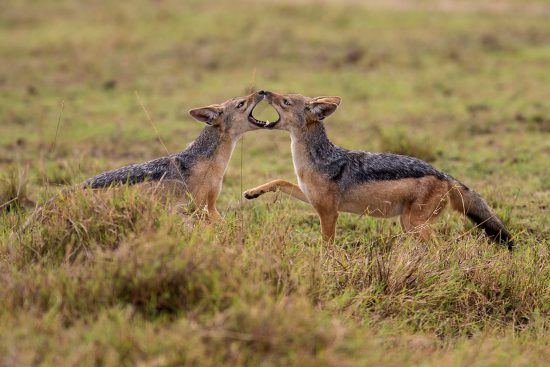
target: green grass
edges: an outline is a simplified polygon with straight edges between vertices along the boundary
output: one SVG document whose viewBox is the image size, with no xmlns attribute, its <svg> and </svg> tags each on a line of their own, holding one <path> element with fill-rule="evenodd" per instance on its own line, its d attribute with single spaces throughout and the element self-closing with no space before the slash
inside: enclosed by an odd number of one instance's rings
<svg viewBox="0 0 550 367">
<path fill-rule="evenodd" d="M 330 1 L 323 5 L 315 2 L 177 1 L 116 3 L 18 0 L 0 9 L 0 365 L 163 365 L 442 366 L 540 366 L 550 361 L 550 247 L 549 243 L 550 73 L 550 31 L 547 2 L 501 1 L 497 7 L 466 1 L 447 7 L 431 1 L 393 4 Z M 26 228 L 14 236 L 12 230 L 28 220 L 34 202 L 42 203 L 63 188 L 98 172 L 166 154 L 137 99 L 138 94 L 170 152 L 181 151 L 203 127 L 188 116 L 186 110 L 247 93 L 251 88 L 316 95 L 340 95 L 343 101 L 338 111 L 325 122 L 333 142 L 351 149 L 392 151 L 421 157 L 482 193 L 517 238 L 517 250 L 512 254 L 492 244 L 456 214 L 445 213 L 437 227 L 439 236 L 427 245 L 402 235 L 396 222 L 342 214 L 334 247 L 320 243 L 318 219 L 311 208 L 280 195 L 268 195 L 250 203 L 241 201 L 241 191 L 277 177 L 295 181 L 287 134 L 276 130 L 247 133 L 233 155 L 218 205 L 226 221 L 217 225 L 169 211 L 154 193 L 133 188 L 94 193 L 79 191 L 62 196 L 36 213 Z"/>
</svg>

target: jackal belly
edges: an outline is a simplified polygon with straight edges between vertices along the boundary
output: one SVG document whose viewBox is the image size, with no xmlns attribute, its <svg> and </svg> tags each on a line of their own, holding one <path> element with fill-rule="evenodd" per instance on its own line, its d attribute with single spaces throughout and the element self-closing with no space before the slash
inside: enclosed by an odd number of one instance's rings
<svg viewBox="0 0 550 367">
<path fill-rule="evenodd" d="M 421 179 L 407 178 L 408 179 L 376 181 L 359 184 L 343 193 L 339 208 L 341 211 L 377 217 L 393 217 L 401 214 L 405 204 L 413 199 L 416 195 L 419 185 L 422 185 Z"/>
</svg>

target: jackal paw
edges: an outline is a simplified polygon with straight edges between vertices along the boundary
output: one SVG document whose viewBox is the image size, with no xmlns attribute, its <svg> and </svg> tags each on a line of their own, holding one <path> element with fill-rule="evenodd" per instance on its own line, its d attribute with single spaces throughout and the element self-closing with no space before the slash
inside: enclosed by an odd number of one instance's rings
<svg viewBox="0 0 550 367">
<path fill-rule="evenodd" d="M 260 190 L 251 189 L 244 192 L 243 195 L 246 199 L 251 200 L 256 198 L 264 194 L 264 192 Z"/>
</svg>

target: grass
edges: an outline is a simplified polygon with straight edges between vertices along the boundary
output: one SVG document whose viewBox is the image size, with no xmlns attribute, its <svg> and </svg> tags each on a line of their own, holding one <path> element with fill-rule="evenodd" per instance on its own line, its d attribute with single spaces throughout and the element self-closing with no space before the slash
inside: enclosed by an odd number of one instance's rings
<svg viewBox="0 0 550 367">
<path fill-rule="evenodd" d="M 0 173 L 0 365 L 182 365 L 441 366 L 540 366 L 550 359 L 549 173 L 546 167 L 550 153 L 548 92 L 550 51 L 547 3 L 505 1 L 494 7 L 467 1 L 452 6 L 430 1 L 392 4 L 337 1 L 318 2 L 120 2 L 115 4 L 20 0 L 0 10 Z M 137 98 L 138 94 L 170 152 L 182 150 L 203 128 L 186 114 L 186 110 L 247 93 L 251 87 L 282 92 L 342 96 L 343 104 L 325 123 L 333 142 L 351 149 L 398 152 L 418 156 L 466 183 L 484 196 L 517 238 L 514 254 L 492 244 L 459 216 L 447 212 L 437 226 L 439 236 L 427 245 L 402 235 L 396 222 L 342 214 L 335 246 L 320 243 L 318 218 L 309 207 L 278 194 L 242 204 L 239 191 L 278 177 L 295 181 L 287 133 L 265 130 L 245 135 L 228 169 L 219 203 L 225 222 L 215 225 L 167 210 L 156 193 L 129 187 L 92 193 L 84 191 L 65 192 L 37 212 L 33 207 L 97 172 L 166 154 Z M 30 218 L 29 225 L 14 237 L 11 232 Z"/>
<path fill-rule="evenodd" d="M 381 151 L 393 152 L 393 153 L 417 157 L 431 163 L 437 159 L 437 153 L 434 149 L 434 147 L 427 136 L 414 139 L 409 137 L 403 129 L 393 128 L 380 131 Z"/>
<path fill-rule="evenodd" d="M 22 171 L 17 171 L 12 168 L 2 177 L 0 177 L 0 200 L 1 204 L 0 209 L 3 212 L 7 212 L 33 206 L 33 202 L 29 199 L 28 194 L 26 173 Z"/>
</svg>

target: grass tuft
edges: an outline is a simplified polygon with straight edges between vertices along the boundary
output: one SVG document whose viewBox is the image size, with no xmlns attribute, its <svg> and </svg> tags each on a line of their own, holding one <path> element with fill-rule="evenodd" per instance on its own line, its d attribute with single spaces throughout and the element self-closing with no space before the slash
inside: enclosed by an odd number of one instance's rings
<svg viewBox="0 0 550 367">
<path fill-rule="evenodd" d="M 29 182 L 25 171 L 13 169 L 8 170 L 4 175 L 0 176 L 0 211 L 9 212 L 31 207 L 35 204 L 30 198 L 28 188 Z"/>
<path fill-rule="evenodd" d="M 54 264 L 59 264 L 63 262 L 72 262 L 81 257 L 86 258 L 93 247 L 97 246 L 104 249 L 112 249 L 117 247 L 121 240 L 130 234 L 140 234 L 151 230 L 158 226 L 158 217 L 161 212 L 161 206 L 155 198 L 154 193 L 146 194 L 140 194 L 137 190 L 125 188 L 103 191 L 79 190 L 62 195 L 39 208 L 31 215 L 29 224 L 17 235 L 20 245 L 15 248 L 15 261 L 22 266 L 37 261 L 50 262 Z"/>
</svg>

